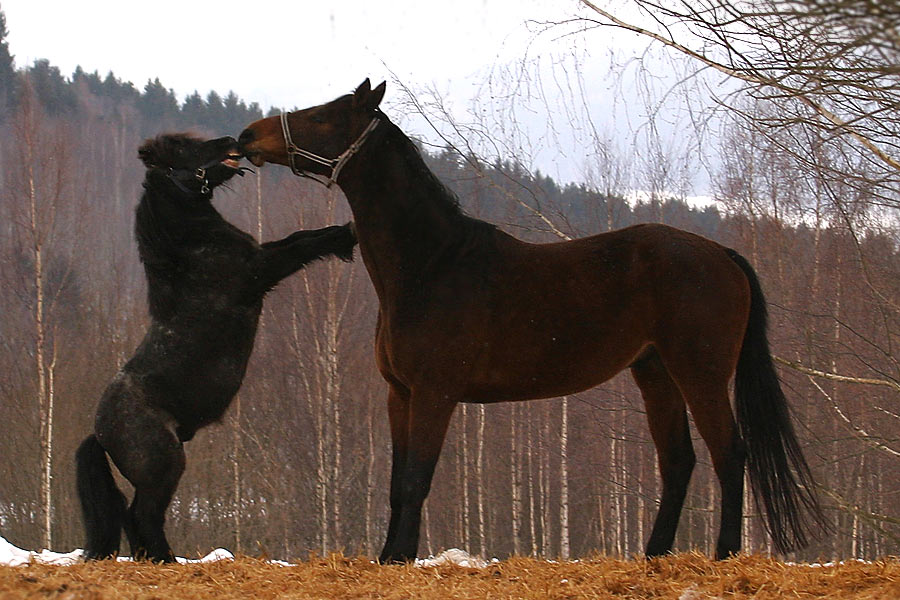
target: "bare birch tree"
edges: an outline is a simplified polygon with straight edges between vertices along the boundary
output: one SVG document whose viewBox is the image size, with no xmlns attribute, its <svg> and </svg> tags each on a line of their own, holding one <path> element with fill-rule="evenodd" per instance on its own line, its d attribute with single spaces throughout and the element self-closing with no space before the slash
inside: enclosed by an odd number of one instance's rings
<svg viewBox="0 0 900 600">
<path fill-rule="evenodd" d="M 61 123 L 52 121 L 45 117 L 27 80 L 13 122 L 15 169 L 9 172 L 10 187 L 17 195 L 12 222 L 16 229 L 25 261 L 28 266 L 28 280 L 24 283 L 30 295 L 26 300 L 31 312 L 33 366 L 36 383 L 36 402 L 39 424 L 39 452 L 40 462 L 39 511 L 42 548 L 50 548 L 53 543 L 53 511 L 54 421 L 57 396 L 56 381 L 59 353 L 59 336 L 54 314 L 59 299 L 72 275 L 71 248 L 64 248 L 67 243 L 63 230 L 72 223 L 66 220 L 66 212 L 72 210 L 71 132 Z M 56 260 L 56 269 L 50 264 Z"/>
</svg>

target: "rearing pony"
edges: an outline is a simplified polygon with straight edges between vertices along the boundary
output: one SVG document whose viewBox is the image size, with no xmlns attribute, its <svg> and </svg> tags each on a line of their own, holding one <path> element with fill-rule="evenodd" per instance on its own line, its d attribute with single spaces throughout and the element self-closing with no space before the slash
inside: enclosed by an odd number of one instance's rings
<svg viewBox="0 0 900 600">
<path fill-rule="evenodd" d="M 118 553 L 123 527 L 135 558 L 167 562 L 175 560 L 164 532 L 165 513 L 185 469 L 184 443 L 192 439 L 197 430 L 221 419 L 242 383 L 252 350 L 265 294 L 286 277 L 313 261 L 333 255 L 350 261 L 356 241 L 351 225 L 297 231 L 283 239 L 262 244 L 224 219 L 212 204 L 213 190 L 243 171 L 236 140 L 227 137 L 205 141 L 186 134 L 169 134 L 145 141 L 138 153 L 146 168 L 143 193 L 136 210 L 135 235 L 148 283 L 149 327 L 140 345 L 105 390 L 97 410 L 93 431 L 76 451 L 77 485 L 86 532 L 85 559 L 103 559 Z M 114 480 L 107 455 L 136 489 L 130 508 Z"/>
<path fill-rule="evenodd" d="M 524 243 L 489 224 L 463 214 L 456 199 L 427 168 L 415 145 L 378 109 L 386 84 L 371 89 L 368 79 L 352 93 L 325 104 L 251 123 L 239 137 L 240 150 L 258 167 L 267 162 L 289 165 L 295 173 L 341 186 L 354 216 L 361 254 L 380 301 L 375 342 L 377 364 L 389 387 L 388 404 L 393 450 L 390 496 L 391 516 L 381 562 L 410 560 L 416 556 L 421 513 L 453 409 L 459 402 L 488 403 L 564 396 L 596 386 L 629 368 L 642 393 L 663 483 L 661 504 L 645 551 L 650 557 L 670 552 L 695 458 L 688 427 L 687 408 L 708 447 L 721 488 L 721 522 L 715 556 L 723 558 L 740 551 L 744 467 L 748 467 L 755 498 L 764 509 L 766 526 L 779 552 L 804 546 L 812 523 L 825 523 L 771 358 L 766 333 L 766 306 L 758 279 L 748 262 L 734 251 L 702 237 L 660 224 L 644 224 L 572 241 L 543 244 Z M 735 376 L 737 423 L 732 413 L 728 387 Z"/>
</svg>

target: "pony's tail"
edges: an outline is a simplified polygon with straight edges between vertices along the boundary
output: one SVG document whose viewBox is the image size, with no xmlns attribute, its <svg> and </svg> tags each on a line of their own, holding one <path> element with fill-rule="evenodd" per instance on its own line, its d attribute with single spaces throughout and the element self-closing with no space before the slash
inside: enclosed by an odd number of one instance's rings
<svg viewBox="0 0 900 600">
<path fill-rule="evenodd" d="M 729 257 L 745 272 L 751 291 L 750 314 L 735 376 L 735 399 L 738 427 L 744 442 L 750 482 L 757 508 L 764 513 L 764 525 L 778 552 L 784 553 L 807 546 L 813 525 L 821 531 L 829 529 L 814 490 L 814 481 L 801 449 L 792 425 L 787 403 L 774 367 L 767 337 L 767 307 L 760 283 L 752 267 L 744 257 L 732 250 L 728 250 Z"/>
<path fill-rule="evenodd" d="M 88 560 L 108 558 L 116 555 L 119 549 L 122 530 L 126 516 L 126 499 L 116 485 L 105 452 L 93 433 L 83 441 L 76 452 L 76 481 L 86 533 L 86 540 L 83 557 Z"/>
</svg>

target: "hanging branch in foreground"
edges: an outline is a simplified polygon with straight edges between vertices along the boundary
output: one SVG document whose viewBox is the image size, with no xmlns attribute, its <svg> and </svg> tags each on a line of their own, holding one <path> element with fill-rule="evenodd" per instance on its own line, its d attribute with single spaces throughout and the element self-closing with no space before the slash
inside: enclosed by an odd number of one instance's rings
<svg viewBox="0 0 900 600">
<path fill-rule="evenodd" d="M 895 135 L 900 126 L 900 114 L 894 108 L 900 104 L 900 13 L 875 0 L 752 0 L 744 3 L 727 0 L 631 0 L 648 22 L 646 26 L 627 22 L 590 0 L 581 1 L 601 19 L 580 19 L 590 27 L 610 26 L 634 32 L 659 42 L 727 76 L 744 82 L 749 95 L 777 104 L 780 111 L 757 122 L 762 128 L 813 127 L 831 142 L 848 136 L 858 143 L 855 160 L 847 160 L 848 171 L 865 171 L 870 192 L 888 201 L 890 206 L 900 206 L 896 193 L 900 176 L 900 144 Z"/>
<path fill-rule="evenodd" d="M 842 375 L 811 368 L 800 364 L 777 356 L 773 356 L 773 360 L 785 366 L 805 374 L 834 381 L 867 385 L 883 386 L 892 388 L 896 391 L 900 391 L 900 383 L 890 380 L 884 379 L 864 378 Z"/>
</svg>

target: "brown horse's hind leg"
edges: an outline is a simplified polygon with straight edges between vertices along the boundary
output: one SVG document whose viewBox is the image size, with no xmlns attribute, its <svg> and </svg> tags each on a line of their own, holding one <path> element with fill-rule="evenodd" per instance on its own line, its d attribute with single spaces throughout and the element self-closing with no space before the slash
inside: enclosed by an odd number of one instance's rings
<svg viewBox="0 0 900 600">
<path fill-rule="evenodd" d="M 661 362 L 657 353 L 653 352 L 633 365 L 631 371 L 644 399 L 649 427 L 656 448 L 663 489 L 660 505 L 646 549 L 646 555 L 650 557 L 664 555 L 671 551 L 688 486 L 696 460 L 692 445 L 685 406 L 681 393 Z"/>
<path fill-rule="evenodd" d="M 708 382 L 700 373 L 692 377 L 677 377 L 680 389 L 691 411 L 698 431 L 708 447 L 721 490 L 721 515 L 719 535 L 716 546 L 716 559 L 722 559 L 736 554 L 741 549 L 741 526 L 743 511 L 744 459 L 743 446 L 732 414 L 728 391 L 727 380 L 719 383 Z"/>
</svg>

